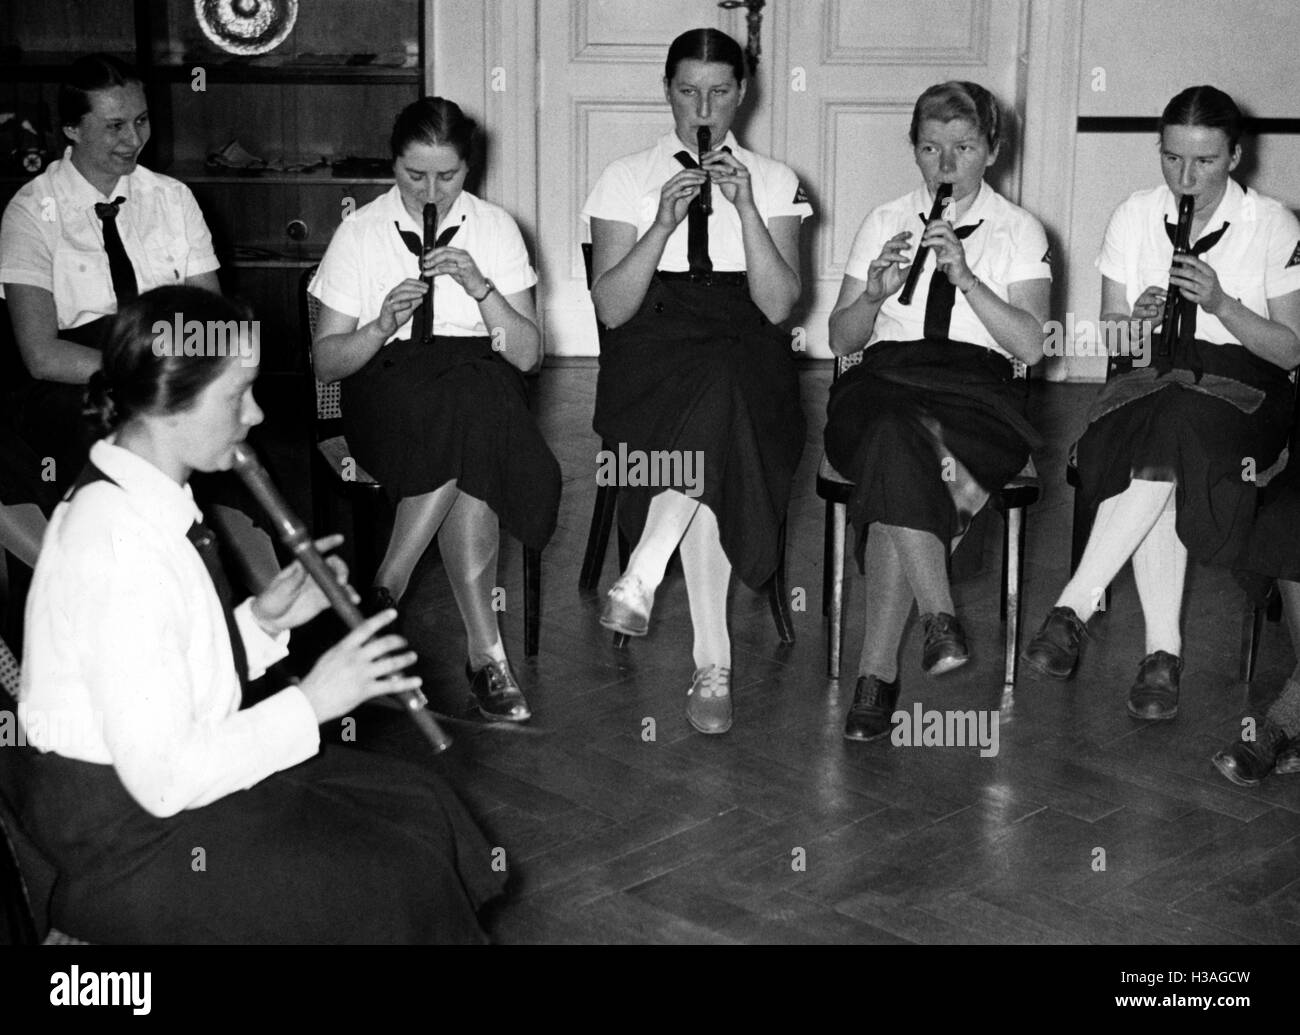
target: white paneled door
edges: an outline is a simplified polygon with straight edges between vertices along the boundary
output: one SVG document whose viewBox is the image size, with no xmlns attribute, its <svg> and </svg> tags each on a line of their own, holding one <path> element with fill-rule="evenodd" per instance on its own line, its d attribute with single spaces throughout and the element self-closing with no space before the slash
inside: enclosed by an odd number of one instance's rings
<svg viewBox="0 0 1300 1035">
<path fill-rule="evenodd" d="M 918 181 L 906 135 L 912 104 L 924 87 L 948 79 L 970 79 L 991 88 L 1011 116 L 1012 144 L 998 170 L 996 185 L 1014 200 L 1018 197 L 1018 146 L 1028 4 L 1019 0 L 768 0 L 763 13 L 760 64 L 737 135 L 747 146 L 785 161 L 797 171 L 819 214 L 805 226 L 803 272 L 806 298 L 798 319 L 811 355 L 827 355 L 825 319 L 833 302 L 854 233 L 868 209 L 912 189 Z M 595 355 L 598 350 L 580 249 L 584 236 L 578 215 L 592 183 L 609 160 L 647 146 L 672 125 L 662 89 L 663 64 L 669 42 L 685 29 L 712 24 L 747 43 L 744 11 L 724 11 L 712 0 L 536 0 L 535 17 L 520 21 L 537 34 L 536 244 L 548 351 L 558 355 Z M 504 40 L 505 50 L 519 52 L 518 41 Z M 506 34 L 513 31 L 508 17 L 497 23 Z"/>
</svg>

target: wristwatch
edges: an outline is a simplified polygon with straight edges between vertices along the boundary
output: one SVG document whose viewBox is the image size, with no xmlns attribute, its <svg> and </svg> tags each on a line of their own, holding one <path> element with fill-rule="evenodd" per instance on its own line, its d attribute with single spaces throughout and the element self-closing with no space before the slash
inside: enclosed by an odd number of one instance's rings
<svg viewBox="0 0 1300 1035">
<path fill-rule="evenodd" d="M 482 295 L 477 297 L 471 296 L 477 304 L 481 304 L 492 292 L 496 290 L 495 286 L 492 280 L 485 278 L 486 289 Z"/>
</svg>

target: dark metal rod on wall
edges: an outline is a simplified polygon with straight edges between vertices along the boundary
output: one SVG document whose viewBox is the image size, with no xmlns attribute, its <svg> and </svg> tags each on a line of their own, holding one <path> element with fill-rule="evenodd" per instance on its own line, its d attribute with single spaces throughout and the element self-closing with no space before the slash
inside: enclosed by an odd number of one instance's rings
<svg viewBox="0 0 1300 1035">
<path fill-rule="evenodd" d="M 746 49 L 747 62 L 750 75 L 756 75 L 761 51 L 761 37 L 762 11 L 766 4 L 766 0 L 719 0 L 718 7 L 727 10 L 734 10 L 741 7 L 747 8 L 748 13 L 746 18 L 748 34 Z"/>
<path fill-rule="evenodd" d="M 1141 117 L 1127 116 L 1080 116 L 1075 124 L 1079 133 L 1156 133 L 1157 119 L 1152 116 Z M 1243 121 L 1243 129 L 1249 135 L 1271 134 L 1300 134 L 1300 118 L 1256 118 L 1246 117 Z"/>
</svg>

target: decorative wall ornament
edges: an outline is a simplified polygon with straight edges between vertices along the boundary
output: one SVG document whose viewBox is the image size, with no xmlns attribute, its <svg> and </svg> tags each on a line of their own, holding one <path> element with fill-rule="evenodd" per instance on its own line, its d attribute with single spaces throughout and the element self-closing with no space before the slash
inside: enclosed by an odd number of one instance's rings
<svg viewBox="0 0 1300 1035">
<path fill-rule="evenodd" d="M 298 0 L 194 0 L 195 14 L 199 25 L 205 35 L 212 43 L 228 53 L 244 56 L 265 54 L 281 44 L 295 25 L 298 12 Z"/>
</svg>

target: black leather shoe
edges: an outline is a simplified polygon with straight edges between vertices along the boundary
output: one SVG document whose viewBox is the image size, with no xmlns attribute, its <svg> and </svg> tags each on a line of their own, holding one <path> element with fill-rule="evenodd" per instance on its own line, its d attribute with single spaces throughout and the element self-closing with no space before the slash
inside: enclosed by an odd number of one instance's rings
<svg viewBox="0 0 1300 1035">
<path fill-rule="evenodd" d="M 936 676 L 952 670 L 966 663 L 969 659 L 969 652 L 961 625 L 954 616 L 946 613 L 921 615 L 925 635 L 921 666 L 928 676 Z"/>
<path fill-rule="evenodd" d="M 1169 721 L 1177 716 L 1182 659 L 1165 651 L 1157 651 L 1144 658 L 1139 667 L 1138 677 L 1130 690 L 1127 707 L 1130 715 L 1136 718 L 1155 721 Z"/>
<path fill-rule="evenodd" d="M 859 677 L 855 689 L 854 700 L 846 719 L 844 730 L 844 738 L 857 741 L 872 741 L 890 733 L 892 716 L 899 696 L 899 680 L 887 683 L 873 675 Z"/>
<path fill-rule="evenodd" d="M 1280 775 L 1287 775 L 1300 772 L 1300 736 L 1289 740 L 1288 744 L 1279 750 L 1275 762 L 1274 773 Z"/>
<path fill-rule="evenodd" d="M 531 717 L 531 712 L 507 660 L 502 660 L 490 663 L 475 671 L 467 661 L 466 674 L 471 686 L 471 690 L 478 703 L 478 711 L 487 718 L 512 722 L 527 722 Z"/>
<path fill-rule="evenodd" d="M 1240 786 L 1256 786 L 1273 770 L 1279 755 L 1287 746 L 1289 738 L 1281 727 L 1267 718 L 1257 720 L 1254 740 L 1236 739 L 1212 758 L 1212 763 L 1229 781 Z"/>
<path fill-rule="evenodd" d="M 1039 673 L 1055 679 L 1065 680 L 1073 675 L 1079 658 L 1080 644 L 1085 632 L 1085 626 L 1072 608 L 1058 606 L 1051 609 L 1046 619 L 1021 656 L 1024 662 Z"/>
</svg>

